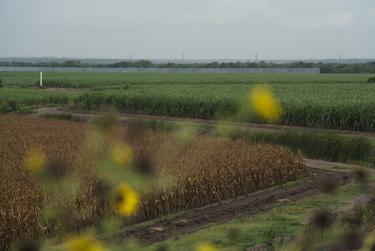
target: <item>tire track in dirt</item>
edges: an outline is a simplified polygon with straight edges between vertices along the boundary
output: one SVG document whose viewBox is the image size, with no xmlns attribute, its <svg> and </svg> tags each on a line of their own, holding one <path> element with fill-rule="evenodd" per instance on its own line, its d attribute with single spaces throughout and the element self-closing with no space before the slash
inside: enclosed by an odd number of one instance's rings
<svg viewBox="0 0 375 251">
<path fill-rule="evenodd" d="M 342 167 L 343 164 L 323 161 L 319 161 L 306 159 L 306 164 L 308 168 L 308 174 L 305 178 L 298 181 L 292 186 L 273 188 L 239 197 L 235 199 L 224 201 L 193 210 L 186 211 L 172 218 L 164 219 L 146 226 L 130 226 L 123 229 L 106 239 L 116 243 L 128 238 L 134 238 L 144 245 L 148 245 L 168 239 L 177 234 L 185 234 L 214 225 L 223 223 L 235 218 L 243 216 L 253 215 L 257 213 L 266 211 L 278 206 L 295 201 L 320 193 L 320 189 L 322 181 L 328 179 L 340 186 L 344 185 L 351 181 L 352 176 L 349 170 L 336 170 L 335 167 Z"/>
</svg>

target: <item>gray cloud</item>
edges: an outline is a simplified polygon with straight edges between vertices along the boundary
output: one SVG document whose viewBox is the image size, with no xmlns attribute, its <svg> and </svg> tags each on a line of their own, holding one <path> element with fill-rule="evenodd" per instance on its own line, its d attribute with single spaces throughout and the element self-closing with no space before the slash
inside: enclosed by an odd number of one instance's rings
<svg viewBox="0 0 375 251">
<path fill-rule="evenodd" d="M 0 56 L 50 56 L 127 58 L 129 53 L 138 58 L 179 58 L 184 49 L 187 58 L 252 58 L 257 51 L 261 58 L 322 58 L 342 56 L 347 57 L 375 57 L 375 52 L 372 48 L 375 41 L 374 25 L 375 21 L 375 3 L 371 0 L 188 0 L 74 0 L 0 0 Z"/>
</svg>

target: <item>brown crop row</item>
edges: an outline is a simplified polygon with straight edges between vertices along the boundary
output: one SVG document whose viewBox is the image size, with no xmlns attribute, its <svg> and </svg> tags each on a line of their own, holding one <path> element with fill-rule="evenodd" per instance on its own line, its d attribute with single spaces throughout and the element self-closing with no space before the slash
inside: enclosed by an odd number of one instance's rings
<svg viewBox="0 0 375 251">
<path fill-rule="evenodd" d="M 135 220 L 144 220 L 179 211 L 193 208 L 242 195 L 296 179 L 304 173 L 304 165 L 302 157 L 285 148 L 268 145 L 251 145 L 243 141 L 205 137 L 197 137 L 187 144 L 182 144 L 175 140 L 175 135 L 166 132 L 160 133 L 145 131 L 142 136 L 135 139 L 126 138 L 122 128 L 119 133 L 124 141 L 128 142 L 134 151 L 134 156 L 152 156 L 152 164 L 159 174 L 166 177 L 173 177 L 169 182 L 153 188 L 151 192 L 142 193 L 140 205 Z M 23 162 L 23 157 L 26 151 L 35 146 L 41 146 L 47 154 L 48 158 L 59 161 L 64 167 L 82 180 L 78 197 L 68 203 L 69 207 L 73 210 L 81 211 L 86 208 L 84 220 L 91 224 L 103 211 L 95 194 L 97 179 L 91 169 L 101 157 L 93 157 L 93 153 L 87 150 L 87 142 L 88 126 L 84 123 L 62 121 L 6 115 L 0 118 L 0 248 L 13 240 L 32 238 L 41 234 L 46 234 L 47 226 L 40 220 L 41 210 L 47 201 L 63 201 L 58 198 L 48 198 L 36 179 L 26 171 Z M 103 153 L 107 145 L 103 142 Z"/>
</svg>

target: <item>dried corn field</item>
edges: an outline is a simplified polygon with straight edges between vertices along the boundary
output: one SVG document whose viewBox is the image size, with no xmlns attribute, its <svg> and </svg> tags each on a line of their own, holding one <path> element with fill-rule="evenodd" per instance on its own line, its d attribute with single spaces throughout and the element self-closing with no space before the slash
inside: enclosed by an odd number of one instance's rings
<svg viewBox="0 0 375 251">
<path fill-rule="evenodd" d="M 142 220 L 186 209 L 190 209 L 242 195 L 297 179 L 304 171 L 303 159 L 287 149 L 269 145 L 252 145 L 240 140 L 221 139 L 200 137 L 195 140 L 189 148 L 182 148 L 172 143 L 164 145 L 158 155 L 160 159 L 156 162 L 167 170 L 176 179 L 172 186 L 159 192 L 154 192 L 145 196 L 142 209 L 139 213 Z"/>
<path fill-rule="evenodd" d="M 183 143 L 177 141 L 175 133 L 155 132 L 145 129 L 140 133 L 129 128 L 120 127 L 110 138 L 120 139 L 131 146 L 134 152 L 134 159 L 144 159 L 152 168 L 154 174 L 162 178 L 159 182 L 151 185 L 149 189 L 141 192 L 141 204 L 134 219 L 138 221 L 149 219 L 183 210 L 190 209 L 238 196 L 294 180 L 304 174 L 304 163 L 302 157 L 285 148 L 268 145 L 251 145 L 243 141 L 205 137 L 197 137 Z M 26 171 L 23 162 L 23 157 L 28 149 L 40 145 L 50 160 L 57 161 L 70 173 L 70 177 L 77 178 L 81 181 L 77 198 L 68 201 L 67 208 L 76 212 L 82 224 L 92 224 L 106 211 L 97 195 L 98 177 L 92 167 L 104 156 L 109 142 L 102 142 L 102 150 L 89 152 L 98 141 L 86 139 L 90 132 L 88 124 L 82 123 L 13 116 L 0 116 L 0 202 L 0 241 L 3 245 L 11 240 L 33 238 L 39 234 L 46 234 L 50 232 L 49 226 L 50 222 L 40 221 L 42 209 L 47 201 L 55 201 L 58 206 L 60 201 L 67 201 L 59 198 L 49 198 L 36 179 Z M 68 190 L 67 186 L 61 189 Z"/>
</svg>

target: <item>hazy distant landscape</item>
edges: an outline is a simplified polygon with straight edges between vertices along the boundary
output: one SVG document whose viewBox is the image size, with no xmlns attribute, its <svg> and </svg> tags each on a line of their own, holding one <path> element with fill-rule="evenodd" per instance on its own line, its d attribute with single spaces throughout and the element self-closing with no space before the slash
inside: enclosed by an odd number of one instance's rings
<svg viewBox="0 0 375 251">
<path fill-rule="evenodd" d="M 0 251 L 302 251 L 375 251 L 375 25 L 375 2 L 371 0 L 212 0 L 208 1 L 86 0 L 0 0 Z"/>
<path fill-rule="evenodd" d="M 121 62 L 126 61 L 135 61 L 140 59 L 117 59 L 89 58 L 66 58 L 52 57 L 54 58 L 46 57 L 0 57 L 0 62 L 26 62 L 30 63 L 53 62 L 59 62 L 61 63 L 68 60 L 77 60 L 83 63 L 94 64 L 109 64 Z M 375 58 L 348 58 L 314 59 L 300 59 L 295 59 L 284 60 L 276 59 L 268 59 L 264 61 L 271 63 L 290 63 L 294 62 L 319 63 L 319 62 L 326 63 L 339 63 L 348 64 L 365 63 L 374 62 Z M 232 58 L 234 59 L 146 59 L 155 64 L 176 63 L 184 63 L 188 64 L 193 63 L 205 63 L 216 62 L 220 63 L 231 62 L 251 62 L 262 61 L 259 57 L 256 61 L 254 58 L 244 59 L 238 59 Z"/>
</svg>

